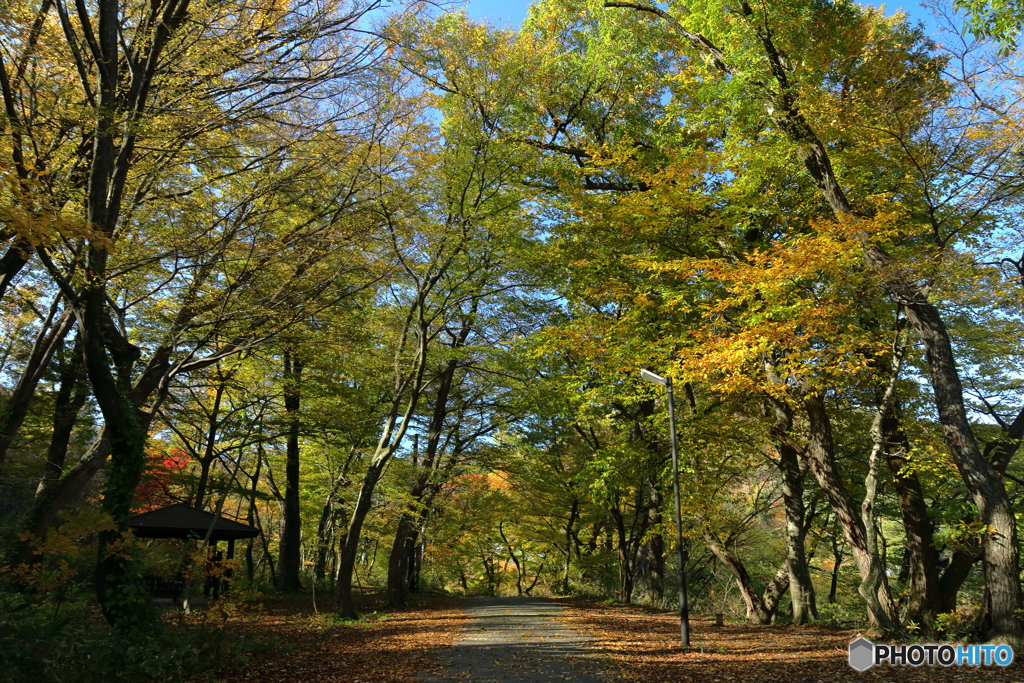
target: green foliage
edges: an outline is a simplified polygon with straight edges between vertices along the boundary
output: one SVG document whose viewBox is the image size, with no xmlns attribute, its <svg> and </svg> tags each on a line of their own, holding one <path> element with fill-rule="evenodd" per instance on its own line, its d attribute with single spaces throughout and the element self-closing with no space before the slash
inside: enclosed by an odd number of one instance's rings
<svg viewBox="0 0 1024 683">
<path fill-rule="evenodd" d="M 1017 0 L 957 0 L 956 5 L 967 12 L 969 19 L 969 25 L 973 33 L 980 38 L 990 38 L 1002 44 L 1007 53 L 1017 47 L 1024 22 L 1024 4 Z"/>
<path fill-rule="evenodd" d="M 934 629 L 940 633 L 948 640 L 961 642 L 971 640 L 976 630 L 976 615 L 958 609 L 957 611 L 942 613 L 936 616 Z"/>
</svg>

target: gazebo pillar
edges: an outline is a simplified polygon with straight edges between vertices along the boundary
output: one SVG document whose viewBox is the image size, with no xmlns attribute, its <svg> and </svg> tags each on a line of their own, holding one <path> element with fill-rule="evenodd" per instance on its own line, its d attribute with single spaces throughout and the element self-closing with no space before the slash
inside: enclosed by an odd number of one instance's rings
<svg viewBox="0 0 1024 683">
<path fill-rule="evenodd" d="M 208 542 L 208 551 L 205 571 L 206 577 L 204 588 L 204 595 L 208 598 L 212 596 L 215 600 L 220 594 L 220 577 L 214 573 L 220 554 L 217 550 L 217 540 L 210 539 Z"/>
<path fill-rule="evenodd" d="M 224 574 L 223 591 L 225 594 L 230 590 L 230 586 L 233 575 L 233 567 L 230 563 Z M 227 559 L 229 563 L 233 561 L 235 548 L 235 539 L 231 537 L 228 541 Z"/>
</svg>

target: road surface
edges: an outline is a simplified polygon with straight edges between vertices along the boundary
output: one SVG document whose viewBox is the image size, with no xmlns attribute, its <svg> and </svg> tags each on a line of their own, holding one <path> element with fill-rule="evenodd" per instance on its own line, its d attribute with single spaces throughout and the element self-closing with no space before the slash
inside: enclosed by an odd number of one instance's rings
<svg viewBox="0 0 1024 683">
<path fill-rule="evenodd" d="M 588 636 L 580 633 L 555 620 L 563 609 L 558 605 L 541 599 L 525 597 L 492 597 L 467 599 L 464 604 L 469 620 L 456 645 L 438 655 L 432 668 L 417 677 L 428 683 L 502 683 L 506 682 L 537 683 L 610 683 L 618 678 L 616 667 Z"/>
</svg>

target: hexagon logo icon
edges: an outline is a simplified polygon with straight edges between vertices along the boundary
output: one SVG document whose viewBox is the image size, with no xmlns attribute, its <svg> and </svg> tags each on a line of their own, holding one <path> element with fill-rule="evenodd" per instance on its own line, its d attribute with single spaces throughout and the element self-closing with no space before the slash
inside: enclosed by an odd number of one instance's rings
<svg viewBox="0 0 1024 683">
<path fill-rule="evenodd" d="M 849 657 L 848 661 L 850 666 L 859 672 L 862 672 L 870 668 L 874 663 L 874 646 L 872 641 L 862 637 L 851 642 L 848 647 Z"/>
</svg>

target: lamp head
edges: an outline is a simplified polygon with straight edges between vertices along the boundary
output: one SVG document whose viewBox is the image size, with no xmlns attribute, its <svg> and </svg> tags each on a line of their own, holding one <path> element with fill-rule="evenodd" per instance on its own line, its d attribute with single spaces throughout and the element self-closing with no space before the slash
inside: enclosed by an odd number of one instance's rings
<svg viewBox="0 0 1024 683">
<path fill-rule="evenodd" d="M 668 386 L 669 380 L 653 373 L 643 368 L 640 373 L 641 377 L 648 382 L 664 386 Z"/>
</svg>

